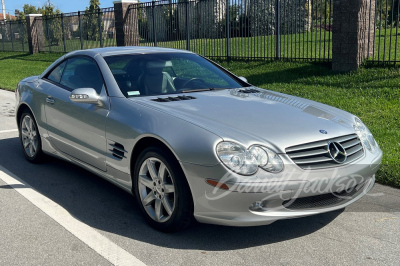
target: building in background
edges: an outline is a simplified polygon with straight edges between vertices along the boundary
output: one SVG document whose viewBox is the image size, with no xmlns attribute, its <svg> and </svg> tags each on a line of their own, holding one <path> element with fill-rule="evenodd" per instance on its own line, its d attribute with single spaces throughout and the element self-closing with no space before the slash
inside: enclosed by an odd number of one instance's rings
<svg viewBox="0 0 400 266">
<path fill-rule="evenodd" d="M 9 20 L 16 20 L 17 18 L 18 17 L 8 14 L 6 14 L 6 18 L 7 22 Z M 4 21 L 3 13 L 2 15 L 0 12 L 0 21 Z"/>
</svg>

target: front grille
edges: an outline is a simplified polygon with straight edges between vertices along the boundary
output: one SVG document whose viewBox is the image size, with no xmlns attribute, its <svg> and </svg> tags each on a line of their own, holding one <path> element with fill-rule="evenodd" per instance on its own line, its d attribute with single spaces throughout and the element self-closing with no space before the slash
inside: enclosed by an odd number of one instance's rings
<svg viewBox="0 0 400 266">
<path fill-rule="evenodd" d="M 311 209 L 315 209 L 333 206 L 343 204 L 351 200 L 360 193 L 362 192 L 364 187 L 367 182 L 365 182 L 346 190 L 342 191 L 343 192 L 325 194 L 314 196 L 300 198 L 283 201 L 282 205 L 287 209 L 294 210 Z"/>
<path fill-rule="evenodd" d="M 355 133 L 350 135 L 342 136 L 337 138 L 329 139 L 290 147 L 286 149 L 286 153 L 292 160 L 295 164 L 304 169 L 315 169 L 332 167 L 336 167 L 342 164 L 347 164 L 355 161 L 361 158 L 364 154 L 364 150 L 362 145 L 357 135 Z M 336 142 L 341 144 L 345 150 L 347 155 L 347 158 L 345 162 L 341 164 L 332 159 L 329 153 L 328 146 L 329 142 Z"/>
</svg>

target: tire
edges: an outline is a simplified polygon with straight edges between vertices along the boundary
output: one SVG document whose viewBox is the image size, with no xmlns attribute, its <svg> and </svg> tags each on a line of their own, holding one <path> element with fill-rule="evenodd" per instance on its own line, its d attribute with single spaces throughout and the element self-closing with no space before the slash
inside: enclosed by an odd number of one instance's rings
<svg viewBox="0 0 400 266">
<path fill-rule="evenodd" d="M 19 136 L 21 143 L 24 155 L 27 160 L 32 163 L 39 163 L 43 162 L 45 155 L 42 150 L 42 145 L 40 136 L 37 124 L 31 112 L 25 110 L 21 116 L 19 127 Z"/>
<path fill-rule="evenodd" d="M 167 232 L 172 232 L 184 230 L 190 225 L 193 220 L 193 202 L 191 192 L 185 176 L 179 164 L 175 158 L 170 152 L 158 147 L 148 147 L 139 156 L 134 168 L 133 183 L 134 192 L 139 206 L 148 224 L 160 231 Z M 166 170 L 162 170 L 164 165 Z"/>
</svg>

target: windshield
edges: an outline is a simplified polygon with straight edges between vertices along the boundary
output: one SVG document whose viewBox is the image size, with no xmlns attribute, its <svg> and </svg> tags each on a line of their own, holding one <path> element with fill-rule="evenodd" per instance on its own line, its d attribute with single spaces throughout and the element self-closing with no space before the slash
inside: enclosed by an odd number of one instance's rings
<svg viewBox="0 0 400 266">
<path fill-rule="evenodd" d="M 134 97 L 154 95 L 159 95 L 175 93 L 188 93 L 197 91 L 221 89 L 226 88 L 240 88 L 247 85 L 245 83 L 233 77 L 220 68 L 198 55 L 185 53 L 168 53 L 163 54 L 155 54 L 133 55 L 113 56 L 105 57 L 105 60 L 109 66 L 121 90 L 126 97 Z"/>
</svg>

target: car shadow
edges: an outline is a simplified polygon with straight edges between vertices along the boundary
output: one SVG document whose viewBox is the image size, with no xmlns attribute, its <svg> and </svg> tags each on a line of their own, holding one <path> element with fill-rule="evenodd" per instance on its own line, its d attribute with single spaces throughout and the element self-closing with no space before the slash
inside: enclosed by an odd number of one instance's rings
<svg viewBox="0 0 400 266">
<path fill-rule="evenodd" d="M 57 203 L 82 222 L 96 229 L 154 245 L 178 249 L 193 249 L 211 251 L 233 250 L 275 243 L 304 236 L 317 231 L 333 221 L 343 210 L 297 219 L 279 221 L 267 226 L 247 227 L 228 227 L 196 223 L 187 230 L 171 234 L 159 232 L 148 226 L 142 216 L 133 196 L 104 180 L 77 166 L 61 160 L 50 158 L 44 163 L 35 165 L 26 161 L 23 155 L 18 138 L 0 139 L 0 149 L 4 152 L 0 153 L 0 164 L 45 196 Z M 10 186 L 0 186 L 0 194 L 2 189 L 10 189 Z"/>
<path fill-rule="evenodd" d="M 30 53 L 26 52 L 15 52 L 15 54 L 9 56 L 3 57 L 0 58 L 0 61 L 5 60 L 11 59 L 18 60 L 32 61 L 32 56 Z M 46 59 L 42 57 L 38 57 L 33 61 L 37 61 L 53 63 L 54 61 L 55 60 Z"/>
</svg>

